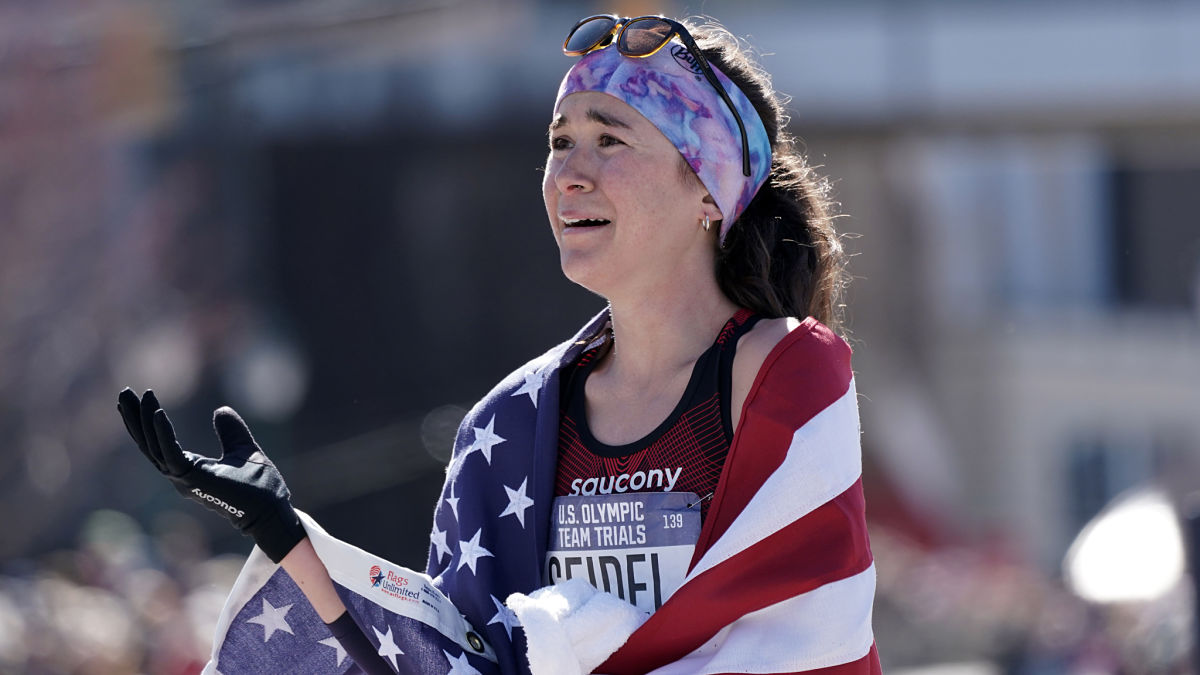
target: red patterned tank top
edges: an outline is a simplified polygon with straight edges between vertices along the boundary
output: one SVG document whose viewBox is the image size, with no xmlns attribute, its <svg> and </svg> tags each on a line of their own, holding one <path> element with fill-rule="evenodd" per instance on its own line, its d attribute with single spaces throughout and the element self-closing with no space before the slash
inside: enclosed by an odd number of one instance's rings
<svg viewBox="0 0 1200 675">
<path fill-rule="evenodd" d="M 586 379 L 608 348 L 609 342 L 586 351 L 563 374 L 560 405 L 559 454 L 555 496 L 667 491 L 695 493 L 701 501 L 701 519 L 705 517 L 727 455 L 733 434 L 730 409 L 732 365 L 738 340 L 762 317 L 744 309 L 738 311 L 724 326 L 713 345 L 698 358 L 683 396 L 670 415 L 652 432 L 632 443 L 615 446 L 602 443 L 595 439 L 587 424 L 584 391 Z"/>
</svg>

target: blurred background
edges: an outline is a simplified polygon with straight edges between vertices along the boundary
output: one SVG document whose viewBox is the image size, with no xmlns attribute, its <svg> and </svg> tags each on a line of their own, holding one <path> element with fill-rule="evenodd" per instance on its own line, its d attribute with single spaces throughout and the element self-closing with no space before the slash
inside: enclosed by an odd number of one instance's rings
<svg viewBox="0 0 1200 675">
<path fill-rule="evenodd" d="M 114 408 L 120 387 L 155 388 L 188 447 L 214 453 L 210 411 L 226 403 L 240 410 L 287 478 L 297 503 L 337 536 L 401 564 L 423 570 L 431 514 L 455 427 L 466 409 L 502 375 L 570 334 L 603 303 L 562 278 L 539 195 L 547 123 L 558 81 L 571 63 L 559 48 L 574 21 L 590 13 L 711 15 L 752 44 L 790 102 L 792 129 L 835 185 L 854 277 L 846 307 L 861 404 L 868 512 L 879 577 L 875 632 L 886 672 L 964 674 L 1195 673 L 1195 594 L 1185 555 L 1200 473 L 1200 7 L 1194 1 L 875 0 L 594 2 L 409 0 L 11 0 L 0 4 L 0 504 L 0 673 L 196 673 L 206 660 L 213 622 L 250 544 L 218 517 L 180 498 L 128 441 Z"/>
</svg>

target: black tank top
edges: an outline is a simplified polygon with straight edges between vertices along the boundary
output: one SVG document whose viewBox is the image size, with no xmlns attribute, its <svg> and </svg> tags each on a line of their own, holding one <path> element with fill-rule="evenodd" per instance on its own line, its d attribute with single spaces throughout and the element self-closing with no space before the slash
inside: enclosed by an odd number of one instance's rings
<svg viewBox="0 0 1200 675">
<path fill-rule="evenodd" d="M 738 311 L 725 325 L 713 345 L 697 359 L 684 394 L 672 412 L 657 428 L 641 439 L 625 445 L 613 446 L 599 442 L 592 434 L 586 419 L 584 387 L 587 378 L 608 346 L 608 342 L 584 352 L 563 374 L 560 405 L 559 451 L 555 495 L 666 491 L 693 492 L 701 499 L 701 519 L 705 517 L 727 455 L 733 434 L 730 406 L 732 368 L 737 342 L 762 317 L 744 309 Z"/>
</svg>

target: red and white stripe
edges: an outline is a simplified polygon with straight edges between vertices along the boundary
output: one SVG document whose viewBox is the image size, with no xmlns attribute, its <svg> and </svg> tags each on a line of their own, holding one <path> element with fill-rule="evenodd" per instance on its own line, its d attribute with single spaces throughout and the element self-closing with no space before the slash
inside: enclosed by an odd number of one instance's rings
<svg viewBox="0 0 1200 675">
<path fill-rule="evenodd" d="M 880 673 L 871 624 L 875 571 L 867 537 L 861 479 L 858 410 L 848 345 L 811 317 L 790 333 L 768 356 L 747 398 L 737 433 L 685 583 L 597 672 L 610 674 L 703 675 L 726 673 L 811 673 L 848 675 Z"/>
</svg>

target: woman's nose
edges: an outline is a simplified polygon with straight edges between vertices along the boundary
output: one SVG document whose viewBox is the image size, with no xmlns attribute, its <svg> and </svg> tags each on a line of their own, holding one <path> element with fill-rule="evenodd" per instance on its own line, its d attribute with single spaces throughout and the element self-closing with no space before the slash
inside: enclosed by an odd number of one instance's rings
<svg viewBox="0 0 1200 675">
<path fill-rule="evenodd" d="M 554 179 L 557 189 L 564 194 L 576 191 L 590 191 L 594 186 L 592 175 L 592 170 L 588 163 L 587 159 L 579 149 L 575 148 L 568 152 L 556 168 Z"/>
</svg>

